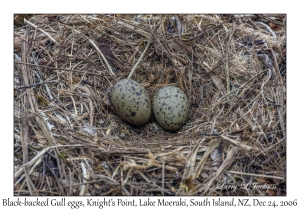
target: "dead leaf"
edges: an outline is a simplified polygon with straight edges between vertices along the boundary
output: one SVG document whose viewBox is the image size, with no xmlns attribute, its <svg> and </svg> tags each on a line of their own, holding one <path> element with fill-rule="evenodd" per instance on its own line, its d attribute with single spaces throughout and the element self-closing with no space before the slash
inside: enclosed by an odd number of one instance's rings
<svg viewBox="0 0 300 210">
<path fill-rule="evenodd" d="M 269 24 L 270 28 L 274 31 L 278 31 L 282 30 L 282 27 L 271 22 Z"/>
<path fill-rule="evenodd" d="M 218 159 L 216 158 L 218 157 L 220 153 L 219 154 L 219 149 L 215 149 L 211 152 L 210 156 L 212 160 Z"/>
<path fill-rule="evenodd" d="M 111 129 L 109 129 L 106 131 L 106 135 L 110 135 L 109 134 L 111 131 Z"/>
<path fill-rule="evenodd" d="M 272 196 L 276 196 L 277 194 L 275 190 L 271 190 L 267 189 L 266 192 L 268 195 Z"/>
<path fill-rule="evenodd" d="M 265 183 L 269 184 L 271 182 L 267 180 L 262 178 L 256 177 L 255 176 L 255 180 L 260 183 Z"/>
<path fill-rule="evenodd" d="M 199 175 L 204 178 L 208 178 L 210 176 L 205 172 L 203 172 Z"/>
</svg>

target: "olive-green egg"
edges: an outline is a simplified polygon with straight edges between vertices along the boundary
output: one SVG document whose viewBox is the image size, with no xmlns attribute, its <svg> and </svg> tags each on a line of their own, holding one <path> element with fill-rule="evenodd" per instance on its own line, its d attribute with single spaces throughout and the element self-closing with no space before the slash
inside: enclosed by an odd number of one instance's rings
<svg viewBox="0 0 300 210">
<path fill-rule="evenodd" d="M 112 89 L 110 95 L 111 102 L 114 112 L 121 118 L 126 122 L 135 125 L 142 125 L 148 122 L 151 116 L 152 111 L 150 97 L 146 90 L 138 83 L 130 79 L 124 79 L 117 82 Z"/>
<path fill-rule="evenodd" d="M 158 90 L 154 96 L 152 103 L 153 112 L 156 120 L 161 126 L 167 130 L 174 131 L 180 129 L 184 125 L 187 120 L 189 116 L 189 112 L 190 108 L 188 97 L 186 95 L 181 89 L 174 86 L 167 86 Z"/>
</svg>

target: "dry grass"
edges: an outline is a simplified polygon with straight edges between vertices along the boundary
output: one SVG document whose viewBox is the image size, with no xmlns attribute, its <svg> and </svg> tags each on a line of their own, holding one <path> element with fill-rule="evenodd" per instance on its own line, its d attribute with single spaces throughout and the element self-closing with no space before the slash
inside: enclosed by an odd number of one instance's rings
<svg viewBox="0 0 300 210">
<path fill-rule="evenodd" d="M 34 15 L 20 23 L 16 16 L 14 51 L 15 55 L 14 70 L 15 79 L 14 100 L 14 139 L 15 195 L 243 195 L 286 195 L 286 84 L 285 59 L 286 42 L 285 15 L 252 15 L 246 16 L 230 15 Z M 188 94 L 191 105 L 190 117 L 184 127 L 176 132 L 168 132 L 161 128 L 153 118 L 144 126 L 134 127 L 120 120 L 110 109 L 109 88 L 122 78 L 126 78 L 142 54 L 149 40 L 150 45 L 132 77 L 149 91 L 151 97 L 158 88 L 171 84 L 178 86 Z M 240 186 L 244 183 L 267 185 L 275 189 L 239 188 L 234 191 L 228 187 Z M 229 189 L 221 188 L 217 183 L 223 183 Z M 273 27 L 269 30 L 258 21 Z"/>
</svg>

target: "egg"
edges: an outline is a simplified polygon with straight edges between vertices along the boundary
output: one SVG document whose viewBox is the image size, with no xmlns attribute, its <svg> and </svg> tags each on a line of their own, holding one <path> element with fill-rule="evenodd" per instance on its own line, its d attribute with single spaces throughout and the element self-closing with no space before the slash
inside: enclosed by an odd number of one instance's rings
<svg viewBox="0 0 300 210">
<path fill-rule="evenodd" d="M 152 105 L 153 111 L 155 118 L 160 125 L 167 130 L 174 131 L 178 130 L 184 125 L 188 118 L 189 114 L 190 107 L 188 98 L 184 92 L 181 89 L 174 86 L 167 86 L 160 89 L 156 93 L 153 98 Z"/>
<path fill-rule="evenodd" d="M 118 116 L 126 122 L 136 126 L 142 125 L 148 122 L 151 116 L 152 112 L 150 97 L 147 91 L 138 83 L 133 80 L 129 79 L 124 79 L 119 81 L 115 84 L 111 90 L 110 94 L 110 98 L 113 110 Z"/>
</svg>

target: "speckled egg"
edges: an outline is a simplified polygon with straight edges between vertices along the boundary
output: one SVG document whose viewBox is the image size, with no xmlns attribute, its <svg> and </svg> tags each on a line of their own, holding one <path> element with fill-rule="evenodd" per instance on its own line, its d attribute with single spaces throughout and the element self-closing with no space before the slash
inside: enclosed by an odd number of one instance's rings
<svg viewBox="0 0 300 210">
<path fill-rule="evenodd" d="M 112 107 L 115 113 L 121 118 L 128 123 L 135 125 L 142 125 L 148 122 L 151 116 L 152 111 L 151 107 L 151 103 L 149 95 L 145 89 L 138 83 L 130 79 L 124 79 L 117 82 L 114 86 L 111 91 L 110 96 Z"/>
<path fill-rule="evenodd" d="M 168 130 L 173 131 L 180 129 L 188 119 L 190 106 L 189 101 L 185 93 L 180 89 L 176 87 L 172 86 L 167 86 L 162 88 L 155 94 L 152 102 L 153 112 L 156 119 L 159 124 L 163 127 Z"/>
</svg>

